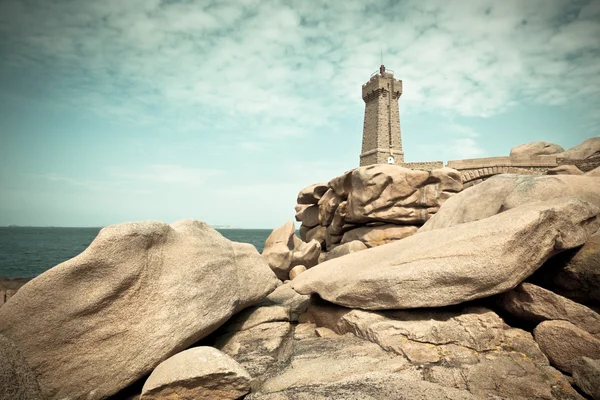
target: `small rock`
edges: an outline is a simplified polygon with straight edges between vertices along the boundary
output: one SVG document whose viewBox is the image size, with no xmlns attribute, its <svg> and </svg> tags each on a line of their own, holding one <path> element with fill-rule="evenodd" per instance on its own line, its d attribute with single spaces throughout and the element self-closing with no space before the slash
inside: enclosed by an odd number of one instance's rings
<svg viewBox="0 0 600 400">
<path fill-rule="evenodd" d="M 325 327 L 319 327 L 315 329 L 315 330 L 317 337 L 328 338 L 334 338 L 340 335 L 337 334 L 337 333 L 330 329 Z"/>
<path fill-rule="evenodd" d="M 399 240 L 403 239 L 416 233 L 419 227 L 407 225 L 404 226 L 400 225 L 386 224 L 384 225 L 359 227 L 345 232 L 342 238 L 341 243 L 343 244 L 355 241 L 362 241 L 368 248 L 379 246 Z"/>
<path fill-rule="evenodd" d="M 596 338 L 587 332 L 566 321 L 553 320 L 540 323 L 534 330 L 534 337 L 540 348 L 548 357 L 551 363 L 559 369 L 570 373 L 572 372 L 573 362 L 579 358 L 584 356 L 596 359 L 600 359 L 600 340 Z"/>
<path fill-rule="evenodd" d="M 301 265 L 297 265 L 290 270 L 289 276 L 290 280 L 292 280 L 297 276 L 302 273 L 306 271 L 307 269 L 305 266 Z"/>
<path fill-rule="evenodd" d="M 160 400 L 169 398 L 196 399 L 209 399 L 236 400 L 250 391 L 250 384 L 251 378 L 247 371 L 229 356 L 212 347 L 194 347 L 173 356 L 159 364 L 150 375 L 144 385 L 140 400 Z"/>
</svg>

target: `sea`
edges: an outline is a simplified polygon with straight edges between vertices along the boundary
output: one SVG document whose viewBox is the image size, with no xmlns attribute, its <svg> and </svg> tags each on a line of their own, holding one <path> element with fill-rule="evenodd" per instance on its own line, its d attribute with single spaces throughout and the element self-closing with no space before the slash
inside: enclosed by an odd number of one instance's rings
<svg viewBox="0 0 600 400">
<path fill-rule="evenodd" d="M 12 278 L 19 277 L 35 277 L 56 265 L 73 257 L 84 251 L 97 235 L 101 228 L 36 227 L 0 227 L 0 276 Z M 268 229 L 216 229 L 225 237 L 236 242 L 250 243 L 256 247 L 258 251 L 262 253 L 265 242 L 272 230 Z"/>
</svg>

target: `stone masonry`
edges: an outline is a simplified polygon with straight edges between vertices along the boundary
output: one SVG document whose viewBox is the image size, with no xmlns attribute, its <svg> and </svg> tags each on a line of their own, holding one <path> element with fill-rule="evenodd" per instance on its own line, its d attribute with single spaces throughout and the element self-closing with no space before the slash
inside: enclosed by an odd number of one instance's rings
<svg viewBox="0 0 600 400">
<path fill-rule="evenodd" d="M 387 72 L 382 64 L 379 72 L 373 75 L 368 82 L 362 86 L 362 97 L 365 103 L 365 111 L 363 131 L 362 151 L 360 157 L 360 166 L 388 163 L 388 157 L 392 156 L 395 164 L 404 162 L 404 156 L 401 139 L 398 101 L 402 91 L 402 81 L 395 79 L 392 72 Z"/>
</svg>

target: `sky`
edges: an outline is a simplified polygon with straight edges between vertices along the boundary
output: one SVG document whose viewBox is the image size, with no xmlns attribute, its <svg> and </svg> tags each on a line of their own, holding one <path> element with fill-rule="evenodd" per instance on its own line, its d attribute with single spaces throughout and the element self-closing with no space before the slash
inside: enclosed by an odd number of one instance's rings
<svg viewBox="0 0 600 400">
<path fill-rule="evenodd" d="M 102 226 L 129 221 L 157 220 L 169 223 L 185 218 L 245 228 L 273 228 L 293 219 L 297 193 L 305 186 L 330 179 L 358 166 L 364 113 L 361 86 L 379 66 L 382 52 L 384 64 L 403 82 L 400 114 L 405 161 L 431 161 L 508 155 L 513 146 L 542 139 L 568 148 L 600 133 L 600 0 L 459 0 L 354 1 L 206 0 L 0 0 L 0 225 Z"/>
</svg>

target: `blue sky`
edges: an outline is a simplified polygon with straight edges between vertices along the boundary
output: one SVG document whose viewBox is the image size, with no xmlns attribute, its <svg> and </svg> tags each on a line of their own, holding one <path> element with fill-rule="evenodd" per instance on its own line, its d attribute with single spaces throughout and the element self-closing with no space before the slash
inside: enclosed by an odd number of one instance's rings
<svg viewBox="0 0 600 400">
<path fill-rule="evenodd" d="M 382 49 L 385 63 L 403 83 L 400 111 L 406 161 L 442 160 L 507 155 L 512 147 L 528 141 L 547 140 L 569 148 L 600 132 L 600 1 L 519 0 L 405 1 L 284 1 L 34 0 L 1 0 L 0 9 L 0 225 L 102 226 L 126 221 L 195 218 L 211 223 L 249 228 L 273 228 L 293 218 L 296 193 L 306 185 L 331 178 L 358 166 L 364 108 L 360 87 L 378 67 Z"/>
</svg>

